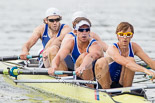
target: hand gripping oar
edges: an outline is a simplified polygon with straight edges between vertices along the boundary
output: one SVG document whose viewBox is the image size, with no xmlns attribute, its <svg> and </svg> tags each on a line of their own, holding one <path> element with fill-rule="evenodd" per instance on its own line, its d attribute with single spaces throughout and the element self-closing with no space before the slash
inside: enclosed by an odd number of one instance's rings
<svg viewBox="0 0 155 103">
<path fill-rule="evenodd" d="M 145 63 L 137 63 L 137 64 L 146 68 L 147 69 L 151 69 L 149 65 Z"/>
<path fill-rule="evenodd" d="M 3 56 L 5 57 L 0 57 L 0 61 L 15 60 L 21 59 L 20 58 L 20 56 Z M 41 53 L 40 55 L 27 55 L 27 59 L 29 59 L 39 57 L 41 58 L 42 57 Z"/>
<path fill-rule="evenodd" d="M 9 75 L 15 77 L 17 77 L 19 75 L 50 75 L 48 73 L 48 69 L 44 68 L 44 69 L 39 68 L 33 69 L 35 68 L 25 69 L 19 69 L 16 67 L 14 67 L 10 69 L 0 69 L 0 74 Z M 62 75 L 66 74 L 71 75 L 75 75 L 76 74 L 75 71 L 55 71 L 54 74 L 57 75 Z"/>
</svg>

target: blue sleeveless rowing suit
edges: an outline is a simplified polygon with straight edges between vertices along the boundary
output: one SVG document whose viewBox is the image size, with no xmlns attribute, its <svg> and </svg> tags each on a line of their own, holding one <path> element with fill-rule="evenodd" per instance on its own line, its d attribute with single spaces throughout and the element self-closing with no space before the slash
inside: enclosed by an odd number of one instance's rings
<svg viewBox="0 0 155 103">
<path fill-rule="evenodd" d="M 72 32 L 68 33 L 74 37 L 77 36 Z"/>
<path fill-rule="evenodd" d="M 76 61 L 80 54 L 81 54 L 78 48 L 77 40 L 77 36 L 75 36 L 74 39 L 74 47 L 71 54 L 72 56 L 72 58 L 74 63 L 74 65 Z M 95 39 L 92 39 L 87 47 L 86 52 L 89 52 L 89 48 L 92 44 L 92 43 L 96 41 Z"/>
<path fill-rule="evenodd" d="M 64 59 L 66 64 L 69 71 L 74 71 L 74 63 L 72 58 L 71 55 L 66 55 L 68 56 Z M 72 35 L 73 37 L 77 36 L 72 32 L 71 32 L 66 35 Z"/>
<path fill-rule="evenodd" d="M 122 67 L 123 66 L 115 62 L 111 62 L 113 63 L 109 64 L 109 70 L 111 78 L 111 80 L 117 83 L 119 83 L 120 76 Z M 134 55 L 131 43 L 129 43 L 129 57 L 134 57 Z M 117 44 L 115 42 L 114 45 L 119 49 L 120 55 L 121 53 L 121 52 Z"/>
<path fill-rule="evenodd" d="M 45 47 L 47 43 L 50 39 L 49 35 L 48 34 L 48 24 L 46 24 L 45 27 L 44 34 L 43 32 L 42 40 L 43 48 L 45 48 Z M 56 37 L 59 37 L 62 29 L 63 29 L 63 28 L 65 24 L 62 24 L 60 27 L 60 28 Z M 38 58 L 40 66 L 39 64 L 39 67 L 44 67 L 43 64 L 42 59 Z M 41 51 L 39 54 L 41 54 L 42 53 L 44 49 L 42 50 Z"/>
<path fill-rule="evenodd" d="M 48 25 L 46 23 L 45 28 L 42 38 L 42 42 L 44 49 L 47 43 L 50 39 L 49 35 L 48 34 Z M 56 37 L 59 37 L 62 29 L 63 29 L 63 28 L 65 24 L 62 24 L 60 27 L 60 28 Z"/>
</svg>

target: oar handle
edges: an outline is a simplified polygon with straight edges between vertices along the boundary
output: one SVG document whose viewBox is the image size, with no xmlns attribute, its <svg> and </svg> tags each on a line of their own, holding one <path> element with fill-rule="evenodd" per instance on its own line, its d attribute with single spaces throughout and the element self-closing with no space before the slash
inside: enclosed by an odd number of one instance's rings
<svg viewBox="0 0 155 103">
<path fill-rule="evenodd" d="M 27 59 L 35 58 L 38 57 L 42 58 L 42 54 L 38 55 L 27 55 Z"/>
<path fill-rule="evenodd" d="M 15 60 L 21 59 L 20 58 L 20 56 L 3 56 L 5 57 L 0 57 L 0 61 Z M 38 57 L 42 58 L 42 54 L 38 55 L 27 55 L 27 59 L 35 58 Z"/>
<path fill-rule="evenodd" d="M 57 75 L 61 75 L 65 74 L 72 75 L 76 75 L 75 71 L 55 71 L 54 74 Z"/>
</svg>

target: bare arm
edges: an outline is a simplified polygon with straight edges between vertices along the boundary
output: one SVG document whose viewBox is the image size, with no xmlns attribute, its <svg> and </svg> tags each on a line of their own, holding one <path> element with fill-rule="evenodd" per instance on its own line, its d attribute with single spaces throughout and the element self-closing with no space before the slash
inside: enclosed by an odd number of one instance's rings
<svg viewBox="0 0 155 103">
<path fill-rule="evenodd" d="M 71 52 L 72 48 L 73 45 L 72 45 L 74 42 L 74 38 L 70 39 L 69 37 L 69 39 L 63 42 L 63 44 L 57 54 L 54 58 L 52 62 L 52 67 L 50 67 L 48 73 L 54 75 L 55 68 L 56 70 L 59 66 L 61 61 L 63 61 L 67 55 Z"/>
<path fill-rule="evenodd" d="M 111 47 L 110 45 L 107 51 L 107 54 L 116 62 L 119 64 L 122 64 L 120 65 L 124 66 L 129 69 L 136 72 L 143 72 L 149 75 L 151 75 L 155 77 L 155 74 L 152 72 L 141 66 L 137 64 L 132 60 L 131 59 L 127 59 L 126 57 L 120 55 L 118 50 L 113 44 Z"/>
<path fill-rule="evenodd" d="M 43 25 L 39 25 L 41 26 L 36 27 L 34 30 L 32 35 L 27 42 L 23 45 L 22 49 L 22 53 L 20 55 L 21 59 L 26 59 L 26 55 L 28 55 L 31 47 L 37 42 L 40 37 L 41 39 L 42 33 L 43 29 L 44 31 Z"/>
<path fill-rule="evenodd" d="M 102 45 L 104 53 L 105 51 L 106 53 L 106 51 L 108 48 L 108 44 L 107 44 L 101 40 L 101 39 L 96 33 L 92 32 L 91 31 L 90 36 L 96 40 Z"/>
<path fill-rule="evenodd" d="M 155 61 L 152 60 L 143 50 L 138 44 L 134 43 L 133 43 L 134 45 L 133 46 L 134 52 L 135 50 L 135 55 L 136 55 L 146 63 L 154 70 L 155 70 Z"/>
<path fill-rule="evenodd" d="M 60 47 L 62 41 L 66 34 L 67 34 L 72 31 L 72 28 L 67 25 L 66 24 L 63 28 L 59 37 L 55 38 L 54 42 L 53 39 L 49 40 L 47 44 L 46 45 L 45 49 L 47 49 L 47 48 L 52 46 L 53 45 L 58 45 L 56 46 Z"/>
<path fill-rule="evenodd" d="M 48 56 L 50 48 L 54 45 L 60 48 L 60 46 L 62 42 L 62 41 L 66 35 L 67 34 L 70 32 L 71 32 L 72 29 L 67 25 L 66 24 L 63 28 L 59 37 L 52 39 L 50 39 L 46 45 L 45 50 L 44 48 L 43 56 L 44 58 Z"/>
<path fill-rule="evenodd" d="M 76 71 L 77 74 L 80 74 L 81 70 L 83 71 L 83 70 L 87 69 L 92 65 L 93 61 L 94 61 L 99 58 L 103 56 L 103 51 L 101 46 L 98 42 L 94 42 L 90 47 L 89 49 L 89 53 L 85 56 L 83 61 L 81 65 L 79 65 L 81 66 L 77 68 Z"/>
</svg>

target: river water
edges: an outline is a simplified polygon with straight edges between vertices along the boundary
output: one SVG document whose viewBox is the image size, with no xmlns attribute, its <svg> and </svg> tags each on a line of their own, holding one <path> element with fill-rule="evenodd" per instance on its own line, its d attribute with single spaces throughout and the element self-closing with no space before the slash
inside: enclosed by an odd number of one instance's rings
<svg viewBox="0 0 155 103">
<path fill-rule="evenodd" d="M 19 55 L 21 51 L 22 46 L 28 39 L 31 35 L 35 27 L 43 23 L 43 19 L 45 14 L 46 9 L 50 7 L 54 7 L 58 8 L 61 12 L 63 16 L 62 22 L 71 26 L 71 20 L 72 14 L 76 11 L 82 10 L 87 13 L 88 17 L 92 23 L 92 31 L 98 34 L 106 43 L 111 44 L 117 41 L 115 34 L 115 30 L 117 26 L 120 22 L 125 21 L 129 22 L 134 25 L 135 31 L 134 36 L 132 40 L 138 43 L 143 49 L 151 58 L 155 59 L 155 29 L 155 0 L 0 0 L 0 56 L 4 56 Z M 37 93 L 34 91 L 30 92 L 29 90 L 25 90 L 18 88 L 13 87 L 7 83 L 3 83 L 4 81 L 1 75 L 0 78 L 0 102 L 9 101 L 7 102 L 12 102 L 16 100 L 16 102 L 23 102 L 29 100 L 27 95 L 20 98 L 20 96 L 28 93 L 36 95 L 33 99 L 37 98 Z M 35 46 L 31 49 L 30 54 L 36 54 L 42 47 L 41 41 L 38 41 Z M 6 86 L 15 90 L 16 88 L 17 95 L 15 98 L 14 91 L 12 94 L 12 90 L 6 90 Z M 151 90 L 151 91 L 147 92 L 149 96 L 151 92 L 151 96 L 155 97 L 155 92 Z M 49 102 L 49 101 L 43 98 L 43 102 Z M 54 97 L 53 100 L 58 99 Z M 20 99 L 23 100 L 24 101 L 20 101 Z M 59 101 L 60 99 L 56 100 Z"/>
</svg>

